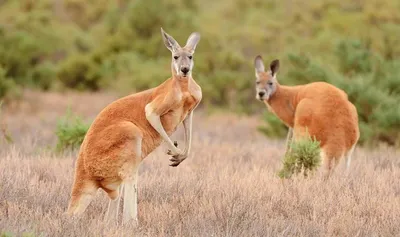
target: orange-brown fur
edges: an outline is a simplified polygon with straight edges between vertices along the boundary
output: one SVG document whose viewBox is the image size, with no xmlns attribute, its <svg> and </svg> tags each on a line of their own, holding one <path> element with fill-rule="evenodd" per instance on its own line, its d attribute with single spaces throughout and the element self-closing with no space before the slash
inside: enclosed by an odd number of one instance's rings
<svg viewBox="0 0 400 237">
<path fill-rule="evenodd" d="M 156 98 L 165 98 L 158 96 L 168 94 L 171 96 L 168 105 L 160 107 L 161 121 L 166 132 L 170 135 L 177 129 L 177 127 L 199 101 L 190 94 L 186 82 L 177 78 L 171 78 L 156 88 L 127 96 L 112 103 L 100 112 L 88 131 L 84 141 L 81 146 L 76 168 L 76 173 L 87 177 L 98 188 L 103 188 L 108 179 L 119 182 L 123 181 L 120 167 L 134 159 L 139 159 L 139 162 L 161 144 L 162 139 L 146 119 L 145 114 L 145 106 Z M 142 157 L 130 157 L 130 153 L 129 144 L 134 142 L 138 135 L 142 140 Z M 74 187 L 75 192 L 80 192 L 81 187 Z M 183 99 L 178 97 L 182 93 Z M 80 178 L 75 176 L 75 180 Z"/>
<path fill-rule="evenodd" d="M 120 185 L 127 180 L 132 180 L 136 181 L 137 170 L 142 160 L 150 153 L 161 144 L 163 139 L 147 119 L 145 109 L 146 105 L 152 104 L 153 113 L 159 116 L 162 126 L 168 135 L 171 135 L 188 115 L 199 103 L 201 99 L 201 89 L 191 76 L 184 77 L 177 75 L 173 70 L 173 76 L 157 87 L 121 98 L 115 101 L 102 110 L 89 129 L 81 146 L 75 169 L 75 175 L 68 212 L 72 214 L 81 214 L 86 208 L 91 198 L 99 188 L 103 189 L 113 200 L 120 197 Z"/>
<path fill-rule="evenodd" d="M 351 156 L 352 151 L 359 138 L 358 116 L 355 106 L 349 101 L 346 93 L 342 90 L 330 84 L 323 82 L 316 82 L 298 86 L 286 86 L 280 85 L 276 79 L 272 75 L 271 71 L 257 72 L 259 81 L 257 86 L 262 87 L 272 80 L 276 83 L 276 90 L 264 102 L 270 111 L 280 118 L 284 124 L 293 129 L 293 135 L 295 140 L 308 134 L 320 141 L 321 152 L 324 164 L 328 175 L 335 167 L 341 157 Z"/>
</svg>

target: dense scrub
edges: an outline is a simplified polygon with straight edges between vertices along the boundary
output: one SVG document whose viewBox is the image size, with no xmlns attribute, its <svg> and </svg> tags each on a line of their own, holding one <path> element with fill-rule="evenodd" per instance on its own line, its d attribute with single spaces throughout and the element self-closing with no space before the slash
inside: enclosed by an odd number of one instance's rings
<svg viewBox="0 0 400 237">
<path fill-rule="evenodd" d="M 292 85 L 315 81 L 327 81 L 345 90 L 359 110 L 362 142 L 374 143 L 381 141 L 394 145 L 399 144 L 400 110 L 396 102 L 400 97 L 399 81 L 400 29 L 400 2 L 393 0 L 362 0 L 350 2 L 338 2 L 333 0 L 309 1 L 287 0 L 283 1 L 237 0 L 210 1 L 170 0 L 109 1 L 105 0 L 59 0 L 9 1 L 0 2 L 0 97 L 12 98 L 22 86 L 49 90 L 70 88 L 80 90 L 118 90 L 122 95 L 154 86 L 169 77 L 169 53 L 164 47 L 160 34 L 160 25 L 183 45 L 191 31 L 200 31 L 203 36 L 196 53 L 194 75 L 203 89 L 203 107 L 213 106 L 224 107 L 234 111 L 251 113 L 263 111 L 264 107 L 254 99 L 254 74 L 252 63 L 255 54 L 262 54 L 267 59 L 280 58 L 282 62 L 282 72 L 279 76 L 281 83 Z M 270 125 L 262 130 L 268 135 L 284 135 L 285 128 L 279 123 L 271 122 L 271 115 L 266 115 Z M 272 124 L 275 130 L 270 130 Z"/>
</svg>

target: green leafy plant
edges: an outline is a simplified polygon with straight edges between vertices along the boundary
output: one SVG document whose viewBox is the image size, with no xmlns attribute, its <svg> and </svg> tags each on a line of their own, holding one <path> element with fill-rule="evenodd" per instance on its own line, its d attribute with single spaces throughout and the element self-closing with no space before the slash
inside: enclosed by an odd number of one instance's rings
<svg viewBox="0 0 400 237">
<path fill-rule="evenodd" d="M 23 232 L 22 235 L 22 237 L 33 237 L 38 236 L 33 232 Z"/>
<path fill-rule="evenodd" d="M 99 86 L 100 78 L 96 70 L 96 65 L 94 61 L 89 57 L 87 56 L 77 55 L 74 56 L 70 56 L 66 61 L 64 61 L 61 65 L 57 74 L 60 81 L 65 87 L 71 88 L 75 88 L 81 90 L 87 89 L 88 90 L 98 90 Z"/>
<path fill-rule="evenodd" d="M 298 175 L 302 173 L 306 177 L 311 174 L 318 169 L 321 163 L 320 150 L 320 142 L 314 139 L 309 136 L 291 143 L 289 151 L 285 155 L 283 162 L 283 167 L 278 173 L 279 178 L 290 178 L 294 175 Z"/>
<path fill-rule="evenodd" d="M 53 82 L 56 78 L 56 75 L 57 71 L 56 67 L 53 63 L 49 62 L 44 62 L 32 70 L 32 76 L 31 74 L 33 86 L 34 85 L 43 90 L 49 90 L 51 87 Z"/>
<path fill-rule="evenodd" d="M 13 237 L 18 235 L 13 234 L 15 233 L 9 232 L 1 232 L 0 235 L 0 237 Z M 23 232 L 21 236 L 24 237 L 35 237 L 36 235 L 35 233 L 31 232 Z"/>
<path fill-rule="evenodd" d="M 13 233 L 9 232 L 1 232 L 0 235 L 0 237 L 14 237 L 15 235 Z"/>
<path fill-rule="evenodd" d="M 56 134 L 58 140 L 56 150 L 61 152 L 67 149 L 74 149 L 78 148 L 81 144 L 90 126 L 91 125 L 84 122 L 83 123 L 83 119 L 71 113 L 70 109 L 68 109 L 66 115 L 59 120 L 57 125 Z"/>
<path fill-rule="evenodd" d="M 14 98 L 18 93 L 18 89 L 14 81 L 10 78 L 6 76 L 6 70 L 2 67 L 0 65 L 0 99 L 7 99 Z"/>
</svg>

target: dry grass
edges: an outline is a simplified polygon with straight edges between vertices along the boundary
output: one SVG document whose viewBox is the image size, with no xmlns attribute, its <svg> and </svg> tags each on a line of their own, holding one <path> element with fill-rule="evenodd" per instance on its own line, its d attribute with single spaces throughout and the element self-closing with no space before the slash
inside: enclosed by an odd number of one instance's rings
<svg viewBox="0 0 400 237">
<path fill-rule="evenodd" d="M 352 165 L 352 171 L 347 177 L 340 168 L 333 178 L 324 183 L 319 176 L 309 179 L 299 179 L 283 182 L 276 175 L 284 149 L 284 142 L 267 140 L 256 132 L 258 118 L 240 118 L 228 115 L 217 115 L 208 117 L 200 113 L 195 114 L 193 154 L 177 168 L 168 167 L 168 157 L 164 152 L 164 147 L 157 150 L 147 158 L 140 169 L 139 179 L 139 228 L 110 226 L 102 221 L 107 203 L 106 195 L 100 191 L 82 219 L 70 219 L 62 214 L 66 209 L 72 183 L 74 154 L 65 154 L 58 157 L 45 146 L 55 146 L 54 131 L 57 117 L 64 114 L 69 97 L 74 112 L 92 118 L 99 112 L 101 108 L 115 97 L 102 95 L 76 95 L 61 96 L 56 94 L 40 95 L 28 92 L 29 103 L 25 101 L 18 110 L 8 111 L 5 120 L 16 142 L 12 146 L 0 140 L 0 230 L 16 233 L 30 232 L 45 236 L 332 236 L 400 236 L 400 152 L 382 148 L 375 151 L 356 150 Z M 181 137 L 181 131 L 176 136 Z"/>
</svg>

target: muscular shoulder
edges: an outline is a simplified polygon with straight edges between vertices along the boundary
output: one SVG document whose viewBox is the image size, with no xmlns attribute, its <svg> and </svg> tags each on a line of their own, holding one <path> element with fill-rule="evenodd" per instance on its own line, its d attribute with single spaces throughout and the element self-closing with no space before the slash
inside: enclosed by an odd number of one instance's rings
<svg viewBox="0 0 400 237">
<path fill-rule="evenodd" d="M 304 97 L 317 99 L 318 98 L 322 99 L 327 98 L 343 100 L 347 100 L 348 99 L 348 95 L 341 89 L 331 84 L 324 82 L 313 82 L 315 83 L 311 83 L 304 86 L 303 89 L 302 93 Z"/>
</svg>

